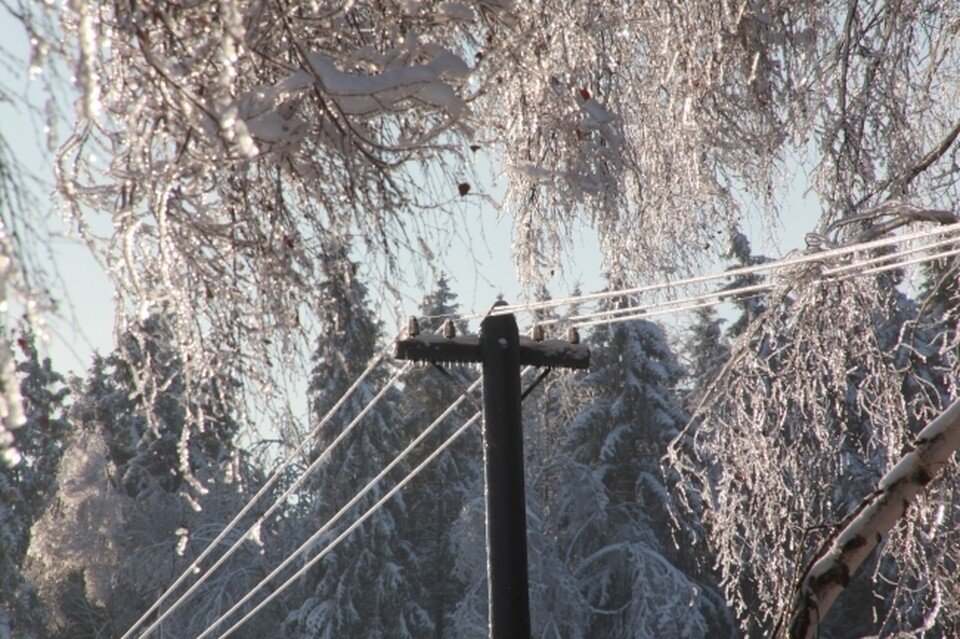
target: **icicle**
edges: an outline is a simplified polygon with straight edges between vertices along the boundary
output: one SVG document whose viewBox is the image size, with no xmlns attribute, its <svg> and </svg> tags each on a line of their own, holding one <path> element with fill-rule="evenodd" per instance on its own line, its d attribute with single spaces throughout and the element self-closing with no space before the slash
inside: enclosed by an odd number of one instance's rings
<svg viewBox="0 0 960 639">
<path fill-rule="evenodd" d="M 79 15 L 78 27 L 79 53 L 76 72 L 76 78 L 82 92 L 81 107 L 81 115 L 89 121 L 94 121 L 99 114 L 101 108 L 100 101 L 100 89 L 96 69 L 96 53 L 99 48 L 98 36 L 96 26 L 96 19 L 92 12 L 92 4 L 84 0 L 73 0 L 70 8 Z"/>
</svg>

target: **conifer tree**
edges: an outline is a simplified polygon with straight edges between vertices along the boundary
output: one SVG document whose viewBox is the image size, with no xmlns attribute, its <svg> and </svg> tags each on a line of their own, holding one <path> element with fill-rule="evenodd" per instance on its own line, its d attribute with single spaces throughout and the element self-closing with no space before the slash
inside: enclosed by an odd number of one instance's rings
<svg viewBox="0 0 960 639">
<path fill-rule="evenodd" d="M 563 509 L 569 513 L 565 540 L 567 556 L 576 558 L 578 579 L 591 609 L 588 636 L 621 637 L 644 636 L 708 636 L 710 632 L 729 631 L 727 614 L 718 596 L 684 569 L 696 573 L 695 563 L 678 564 L 680 553 L 675 551 L 673 529 L 683 544 L 700 526 L 697 512 L 678 519 L 672 516 L 672 497 L 666 488 L 660 461 L 669 443 L 686 423 L 675 388 L 684 375 L 659 326 L 646 320 L 632 320 L 597 330 L 591 335 L 591 372 L 585 381 L 585 390 L 591 394 L 589 403 L 570 426 L 566 449 L 580 476 Z"/>
<path fill-rule="evenodd" d="M 700 386 L 707 382 L 729 358 L 730 350 L 723 334 L 722 326 L 723 321 L 712 306 L 698 308 L 694 311 L 695 319 L 690 329 L 685 345 L 686 354 L 689 362 L 687 374 L 694 385 Z"/>
<path fill-rule="evenodd" d="M 464 595 L 466 586 L 451 569 L 455 560 L 454 524 L 468 502 L 482 493 L 482 452 L 478 428 L 471 428 L 424 470 L 405 492 L 406 509 L 402 522 L 405 537 L 409 539 L 421 560 L 419 573 L 411 576 L 421 583 L 426 596 L 424 604 L 435 627 L 430 636 L 438 639 L 457 637 L 451 618 Z M 413 439 L 446 409 L 476 377 L 476 372 L 467 366 L 444 365 L 446 375 L 430 366 L 417 366 L 407 376 L 405 395 L 401 404 L 407 438 Z M 446 317 L 457 314 L 459 305 L 445 275 L 440 274 L 433 291 L 424 297 L 421 306 L 420 329 L 425 333 L 437 333 Z M 471 402 L 463 402 L 459 409 L 449 416 L 421 446 L 420 458 L 432 451 L 477 410 Z M 468 331 L 466 322 L 454 321 L 458 335 Z"/>
<path fill-rule="evenodd" d="M 739 311 L 739 317 L 727 328 L 727 335 L 732 338 L 736 338 L 743 333 L 753 320 L 767 308 L 762 296 L 756 293 L 733 294 L 733 303 Z M 766 257 L 753 254 L 750 242 L 738 227 L 734 226 L 730 231 L 730 249 L 727 257 L 733 259 L 735 263 L 734 268 L 756 266 L 769 261 Z M 730 283 L 724 290 L 733 290 L 743 287 L 759 285 L 763 280 L 762 276 L 752 273 L 735 275 Z"/>
<path fill-rule="evenodd" d="M 23 573 L 24 565 L 30 538 L 30 529 L 50 500 L 57 469 L 63 453 L 63 440 L 70 427 L 65 417 L 68 408 L 69 390 L 62 375 L 54 370 L 49 358 L 40 358 L 36 346 L 34 333 L 28 328 L 21 328 L 16 342 L 20 350 L 16 369 L 26 420 L 17 433 L 17 446 L 20 456 L 19 464 L 10 467 L 0 464 L 0 638 L 38 639 L 46 636 L 45 617 L 35 590 Z"/>
<path fill-rule="evenodd" d="M 408 507 L 402 491 L 323 559 L 309 576 L 301 593 L 296 593 L 284 625 L 287 636 L 303 639 L 333 639 L 343 637 L 398 639 L 429 636 L 434 627 L 418 577 L 421 566 L 412 543 L 403 537 L 401 522 Z M 357 275 L 357 265 L 349 259 L 346 246 L 331 246 L 322 264 L 325 276 L 318 300 L 322 329 L 313 357 L 314 364 L 308 389 L 311 418 L 315 424 L 344 393 L 377 353 L 380 327 L 367 307 L 367 292 Z M 310 500 L 306 530 L 311 534 L 347 502 L 403 448 L 402 425 L 395 392 L 379 402 L 348 437 L 330 453 L 310 482 L 306 498 Z M 319 433 L 314 455 L 320 454 L 352 418 L 371 400 L 387 376 L 380 369 L 354 392 L 348 401 Z M 380 484 L 351 511 L 351 522 L 388 490 Z M 334 539 L 347 524 L 340 524 L 317 542 L 318 549 Z"/>
<path fill-rule="evenodd" d="M 225 375 L 198 381 L 188 379 L 169 339 L 168 316 L 155 315 L 121 338 L 119 347 L 106 358 L 96 357 L 71 413 L 73 428 L 56 481 L 55 500 L 33 527 L 29 568 L 51 613 L 51 636 L 107 637 L 122 634 L 206 545 L 243 504 L 247 475 L 239 460 L 233 440 L 240 427 L 232 415 L 236 402 L 233 385 Z M 246 547 L 161 627 L 178 636 L 196 635 L 222 611 L 221 607 L 249 586 L 258 570 L 259 548 Z"/>
</svg>

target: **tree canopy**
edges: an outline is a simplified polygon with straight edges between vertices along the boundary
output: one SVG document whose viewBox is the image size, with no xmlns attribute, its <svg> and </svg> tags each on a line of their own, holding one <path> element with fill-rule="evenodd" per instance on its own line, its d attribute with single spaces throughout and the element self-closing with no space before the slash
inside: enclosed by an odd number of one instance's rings
<svg viewBox="0 0 960 639">
<path fill-rule="evenodd" d="M 944 0 L 887 2 L 771 0 L 614 1 L 224 0 L 122 2 L 70 0 L 60 5 L 5 6 L 28 30 L 34 68 L 70 70 L 76 110 L 47 115 L 71 123 L 55 154 L 56 206 L 107 269 L 116 287 L 118 348 L 88 378 L 68 445 L 79 453 L 43 480 L 105 518 L 114 503 L 129 509 L 155 492 L 174 510 L 203 503 L 205 478 L 220 476 L 237 452 L 237 416 L 262 405 L 314 354 L 310 413 L 333 404 L 374 353 L 381 328 L 362 302 L 363 281 L 391 292 L 411 273 L 434 267 L 469 202 L 493 200 L 484 165 L 493 165 L 507 185 L 500 214 L 511 219 L 517 277 L 533 291 L 569 257 L 576 227 L 596 230 L 608 280 L 621 289 L 702 272 L 731 257 L 744 267 L 762 266 L 740 229 L 759 215 L 775 225 L 786 189 L 805 181 L 823 213 L 806 238 L 809 255 L 956 221 L 960 184 L 960 4 Z M 562 583 L 572 626 L 614 602 L 646 566 L 685 592 L 692 578 L 667 561 L 670 543 L 634 515 L 637 499 L 672 491 L 670 525 L 698 537 L 728 604 L 747 634 L 765 634 L 775 627 L 817 549 L 876 488 L 924 426 L 956 399 L 958 374 L 958 261 L 948 236 L 939 258 L 914 277 L 895 263 L 863 276 L 863 263 L 883 264 L 886 249 L 875 247 L 778 271 L 761 301 L 719 288 L 741 313 L 725 335 L 708 311 L 695 329 L 694 378 L 686 378 L 659 327 L 645 321 L 623 324 L 598 341 L 608 357 L 585 383 L 593 403 L 550 408 L 551 414 L 577 415 L 563 449 L 558 432 L 541 433 L 541 462 L 565 456 L 569 489 L 593 487 L 610 501 L 599 510 L 630 515 L 593 539 L 599 545 L 562 556 L 564 534 L 579 522 L 552 520 L 550 491 L 535 495 L 538 529 L 556 537 L 538 549 L 550 570 L 631 558 L 616 589 L 607 590 L 609 572 Z M 872 563 L 878 611 L 869 632 L 951 632 L 960 624 L 956 579 L 957 467 L 953 460 Z M 0 153 L 0 296 L 28 310 L 45 308 L 25 239 L 40 224 L 28 218 L 12 189 L 9 154 Z M 12 435 L 34 415 L 10 336 L 0 336 L 0 461 L 17 462 Z M 435 598 L 404 618 L 421 630 L 477 625 L 475 599 L 456 610 Z M 98 607 L 112 605 L 103 565 L 123 563 L 121 536 L 113 536 L 101 563 L 78 587 Z M 435 507 L 447 527 L 466 526 L 472 513 L 460 494 L 444 504 L 410 500 L 421 513 Z M 713 597 L 703 594 L 691 628 L 724 620 Z M 58 544 L 55 512 L 47 510 L 37 527 L 41 543 Z M 368 528 L 369 539 L 414 538 L 402 524 Z M 607 621 L 620 633 L 643 614 L 625 605 Z M 289 623 L 308 635 L 319 612 L 319 604 Z M 388 460 L 385 434 L 358 461 Z M 384 573 L 414 565 L 377 549 Z M 422 585 L 398 577 L 383 599 Z M 468 560 L 456 587 L 475 592 Z M 388 424 L 393 398 L 375 428 L 395 436 Z M 95 412 L 110 388 L 110 418 Z M 436 530 L 431 544 L 455 552 Z M 760 281 L 741 272 L 731 287 Z M 319 579 L 316 593 L 336 585 Z"/>
</svg>

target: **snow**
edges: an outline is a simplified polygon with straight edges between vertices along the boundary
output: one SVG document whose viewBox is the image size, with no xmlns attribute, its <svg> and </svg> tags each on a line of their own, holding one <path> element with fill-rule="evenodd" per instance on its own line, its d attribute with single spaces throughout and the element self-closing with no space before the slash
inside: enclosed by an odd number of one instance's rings
<svg viewBox="0 0 960 639">
<path fill-rule="evenodd" d="M 248 131 L 258 139 L 269 142 L 275 142 L 284 138 L 290 131 L 289 121 L 285 119 L 276 111 L 270 111 L 259 116 L 247 123 Z"/>
<path fill-rule="evenodd" d="M 337 68 L 333 59 L 320 52 L 314 52 L 307 55 L 311 73 L 301 69 L 276 86 L 281 91 L 297 91 L 311 87 L 315 77 L 344 113 L 355 115 L 369 115 L 389 110 L 399 102 L 410 100 L 445 110 L 452 117 L 457 118 L 466 111 L 466 104 L 444 80 L 462 80 L 468 77 L 471 69 L 460 57 L 445 49 L 438 47 L 427 47 L 432 59 L 424 64 L 387 69 L 378 74 L 362 75 L 346 73 Z"/>
<path fill-rule="evenodd" d="M 446 343 L 450 343 L 468 345 L 476 345 L 478 342 L 478 337 L 475 335 L 462 335 L 451 338 L 446 338 L 440 334 L 432 333 L 422 333 L 416 337 L 417 340 L 426 344 Z"/>
<path fill-rule="evenodd" d="M 553 179 L 555 172 L 547 169 L 542 168 L 532 164 L 523 164 L 512 167 L 515 171 L 534 180 L 541 182 L 547 182 Z"/>
<path fill-rule="evenodd" d="M 16 466 L 21 460 L 21 456 L 13 445 L 14 438 L 11 431 L 22 426 L 26 421 L 20 389 L 20 385 L 15 373 L 15 364 L 8 342 L 0 337 L 0 463 L 9 466 Z"/>
<path fill-rule="evenodd" d="M 597 125 L 613 123 L 617 118 L 615 114 L 609 111 L 593 98 L 589 98 L 583 102 L 583 109 L 586 110 L 590 117 Z"/>
<path fill-rule="evenodd" d="M 175 552 L 179 557 L 183 557 L 189 540 L 189 530 L 185 527 L 181 526 L 174 531 L 177 538 L 177 542 Z"/>
</svg>

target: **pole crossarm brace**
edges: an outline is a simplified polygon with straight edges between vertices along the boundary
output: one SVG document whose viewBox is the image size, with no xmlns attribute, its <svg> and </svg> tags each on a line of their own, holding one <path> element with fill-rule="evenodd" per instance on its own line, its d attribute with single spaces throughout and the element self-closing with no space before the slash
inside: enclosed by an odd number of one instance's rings
<svg viewBox="0 0 960 639">
<path fill-rule="evenodd" d="M 396 359 L 424 362 L 453 363 L 482 363 L 483 359 L 478 335 L 467 335 L 448 338 L 434 334 L 425 334 L 415 337 L 411 337 L 398 340 L 395 346 L 395 355 Z M 539 342 L 525 336 L 520 336 L 518 346 L 519 362 L 521 366 L 529 366 L 555 368 L 585 369 L 589 368 L 590 352 L 588 346 L 557 339 L 545 340 Z"/>
</svg>

